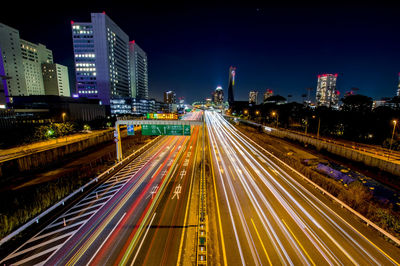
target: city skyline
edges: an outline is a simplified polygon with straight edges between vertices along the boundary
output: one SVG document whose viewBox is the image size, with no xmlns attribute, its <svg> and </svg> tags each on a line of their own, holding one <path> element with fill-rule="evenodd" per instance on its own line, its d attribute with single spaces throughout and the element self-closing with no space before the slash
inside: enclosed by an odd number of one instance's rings
<svg viewBox="0 0 400 266">
<path fill-rule="evenodd" d="M 359 94 L 367 95 L 375 99 L 395 96 L 398 85 L 398 74 L 400 70 L 400 53 L 396 47 L 400 37 L 395 32 L 399 25 L 393 10 L 380 8 L 357 8 L 332 9 L 322 15 L 319 8 L 296 9 L 262 8 L 228 9 L 236 19 L 233 25 L 229 25 L 225 12 L 221 9 L 200 9 L 182 8 L 165 12 L 160 9 L 140 8 L 136 10 L 112 9 L 102 8 L 76 9 L 68 8 L 57 14 L 48 13 L 46 18 L 39 18 L 32 20 L 32 15 L 22 10 L 13 9 L 3 17 L 1 22 L 19 30 L 21 37 L 35 43 L 42 43 L 54 52 L 55 61 L 68 66 L 72 85 L 75 81 L 73 62 L 73 54 L 70 21 L 87 21 L 90 17 L 90 12 L 104 12 L 133 39 L 139 42 L 148 55 L 149 61 L 149 98 L 161 99 L 165 90 L 173 89 L 179 95 L 184 96 L 188 102 L 206 98 L 216 86 L 221 85 L 227 94 L 228 79 L 226 72 L 232 64 L 237 68 L 237 78 L 235 82 L 235 99 L 240 100 L 247 100 L 249 90 L 263 90 L 270 87 L 275 93 L 285 97 L 289 94 L 293 95 L 292 101 L 301 101 L 301 95 L 305 93 L 308 87 L 314 87 L 313 96 L 317 86 L 317 76 L 324 73 L 339 73 L 337 88 L 343 96 L 352 87 L 359 87 Z M 153 13 L 153 20 L 143 24 L 143 17 Z M 49 30 L 39 30 L 45 27 Z M 287 79 L 287 74 L 293 78 Z M 168 30 L 175 27 L 175 31 Z M 47 23 L 50 18 L 51 24 Z"/>
</svg>

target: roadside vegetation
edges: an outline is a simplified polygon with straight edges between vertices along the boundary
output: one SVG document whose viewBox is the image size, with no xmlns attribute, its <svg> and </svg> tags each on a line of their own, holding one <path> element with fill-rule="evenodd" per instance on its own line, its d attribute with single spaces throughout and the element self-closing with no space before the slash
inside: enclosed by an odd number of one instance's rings
<svg viewBox="0 0 400 266">
<path fill-rule="evenodd" d="M 360 94 L 353 94 L 351 93 L 344 96 L 341 100 L 343 104 L 340 110 L 337 110 L 323 106 L 312 108 L 300 103 L 294 102 L 287 102 L 286 98 L 279 95 L 275 95 L 267 98 L 265 103 L 262 104 L 249 106 L 248 103 L 234 106 L 227 113 L 241 118 L 250 120 L 262 124 L 284 128 L 317 135 L 333 139 L 352 141 L 359 143 L 371 144 L 394 150 L 400 150 L 400 123 L 394 125 L 393 121 L 400 119 L 400 96 L 394 97 L 386 103 L 392 106 L 379 106 L 373 109 L 373 101 L 370 97 Z M 392 137 L 393 129 L 395 125 L 396 129 Z"/>
<path fill-rule="evenodd" d="M 370 190 L 364 186 L 358 181 L 353 182 L 347 186 L 314 170 L 310 167 L 303 164 L 300 159 L 292 155 L 289 155 L 276 147 L 276 144 L 272 138 L 261 133 L 251 127 L 241 125 L 236 127 L 240 131 L 263 147 L 270 151 L 280 159 L 323 188 L 336 197 L 344 202 L 356 211 L 360 213 L 379 226 L 397 237 L 400 237 L 400 214 L 392 204 L 380 202 L 374 198 Z"/>
<path fill-rule="evenodd" d="M 0 149 L 5 149 L 37 142 L 56 138 L 66 136 L 84 131 L 102 129 L 108 128 L 114 124 L 115 120 L 107 120 L 99 119 L 88 122 L 80 121 L 68 122 L 70 121 L 55 123 L 57 122 L 38 124 L 16 124 L 15 127 L 7 128 L 3 128 L 0 132 Z"/>
</svg>

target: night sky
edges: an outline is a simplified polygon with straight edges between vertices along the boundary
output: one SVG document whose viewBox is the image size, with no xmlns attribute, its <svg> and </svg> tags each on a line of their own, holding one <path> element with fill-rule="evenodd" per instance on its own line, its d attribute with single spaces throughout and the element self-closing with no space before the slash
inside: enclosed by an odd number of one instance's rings
<svg viewBox="0 0 400 266">
<path fill-rule="evenodd" d="M 188 103 L 209 97 L 214 88 L 221 84 L 227 99 L 228 71 L 230 66 L 236 66 L 235 100 L 247 100 L 249 90 L 258 90 L 261 94 L 268 88 L 285 97 L 289 94 L 293 95 L 292 101 L 301 101 L 301 95 L 307 93 L 306 88 L 312 86 L 314 100 L 318 74 L 329 73 L 339 73 L 337 86 L 342 95 L 353 87 L 359 88 L 358 93 L 367 95 L 375 99 L 395 96 L 400 68 L 400 16 L 397 8 L 310 8 L 214 8 L 210 9 L 185 7 L 175 8 L 168 7 L 156 8 L 132 6 L 105 6 L 76 9 L 66 5 L 54 7 L 54 11 L 12 8 L 0 17 L 0 22 L 20 30 L 20 38 L 36 43 L 42 43 L 52 50 L 55 62 L 66 65 L 70 68 L 70 78 L 74 81 L 72 40 L 70 21 L 90 22 L 90 12 L 104 12 L 147 52 L 149 63 L 149 96 L 162 101 L 163 91 L 173 90 L 177 93 L 177 97 L 184 96 Z"/>
</svg>

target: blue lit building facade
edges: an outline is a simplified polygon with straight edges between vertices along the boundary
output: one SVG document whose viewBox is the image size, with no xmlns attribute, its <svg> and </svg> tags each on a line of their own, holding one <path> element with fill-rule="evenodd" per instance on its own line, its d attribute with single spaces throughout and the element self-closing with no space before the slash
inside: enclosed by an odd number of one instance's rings
<svg viewBox="0 0 400 266">
<path fill-rule="evenodd" d="M 86 97 L 90 99 L 99 99 L 102 105 L 110 105 L 110 100 L 114 98 L 125 98 L 130 97 L 129 53 L 129 37 L 104 13 L 91 13 L 91 22 L 75 22 L 71 21 L 76 79 L 76 90 L 79 97 Z"/>
</svg>

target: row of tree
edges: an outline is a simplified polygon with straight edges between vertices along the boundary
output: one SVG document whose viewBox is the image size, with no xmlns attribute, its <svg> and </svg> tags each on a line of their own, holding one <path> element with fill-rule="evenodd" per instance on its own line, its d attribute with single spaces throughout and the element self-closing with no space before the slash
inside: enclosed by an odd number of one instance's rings
<svg viewBox="0 0 400 266">
<path fill-rule="evenodd" d="M 299 103 L 293 102 L 282 104 L 282 101 L 272 102 L 259 105 L 247 106 L 243 105 L 232 108 L 231 112 L 243 117 L 265 124 L 287 128 L 315 134 L 319 131 L 320 136 L 333 137 L 345 139 L 358 142 L 388 146 L 390 145 L 393 129 L 395 133 L 392 148 L 399 149 L 398 137 L 400 132 L 399 123 L 393 122 L 399 120 L 400 116 L 400 100 L 398 105 L 392 105 L 392 107 L 382 106 L 372 109 L 372 98 L 362 95 L 349 95 L 342 99 L 343 104 L 339 110 L 334 110 L 323 106 L 314 108 Z M 391 101 L 395 102 L 396 97 Z"/>
</svg>

